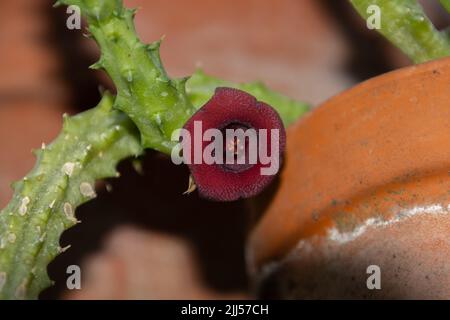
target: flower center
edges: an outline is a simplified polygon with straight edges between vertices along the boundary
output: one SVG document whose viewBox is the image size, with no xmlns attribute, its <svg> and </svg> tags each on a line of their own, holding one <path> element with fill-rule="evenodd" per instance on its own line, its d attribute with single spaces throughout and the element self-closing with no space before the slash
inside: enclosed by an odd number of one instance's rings
<svg viewBox="0 0 450 320">
<path fill-rule="evenodd" d="M 240 123 L 230 123 L 221 130 L 224 137 L 224 151 L 223 153 L 225 157 L 224 162 L 222 166 L 225 170 L 234 172 L 238 173 L 244 171 L 248 169 L 254 165 L 254 163 L 250 163 L 249 150 L 249 137 L 246 133 L 250 127 L 244 124 Z"/>
</svg>

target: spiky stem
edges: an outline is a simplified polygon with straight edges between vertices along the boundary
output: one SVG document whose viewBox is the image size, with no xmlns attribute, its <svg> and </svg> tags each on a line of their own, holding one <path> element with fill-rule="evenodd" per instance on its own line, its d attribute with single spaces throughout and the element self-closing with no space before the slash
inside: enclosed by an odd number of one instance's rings
<svg viewBox="0 0 450 320">
<path fill-rule="evenodd" d="M 73 226 L 77 223 L 74 213 L 77 206 L 95 197 L 95 180 L 103 178 L 116 176 L 116 164 L 122 159 L 141 154 L 142 150 L 136 126 L 121 112 L 112 110 L 113 97 L 107 93 L 97 107 L 73 117 L 65 117 L 62 132 L 53 143 L 36 151 L 37 162 L 33 170 L 22 180 L 14 184 L 14 197 L 0 215 L 0 299 L 36 299 L 41 291 L 52 283 L 47 274 L 47 265 L 63 250 L 58 243 L 63 231 Z"/>
<path fill-rule="evenodd" d="M 378 31 L 391 41 L 395 45 L 399 48 L 416 63 L 424 62 L 448 56 L 450 56 L 450 42 L 445 34 L 436 30 L 432 23 L 424 13 L 422 8 L 416 0 L 350 0 L 353 5 L 362 17 L 366 20 L 373 13 L 368 10 L 369 6 L 374 5 L 378 6 L 381 11 L 381 29 Z M 442 0 L 443 5 L 449 5 L 449 0 Z"/>
</svg>

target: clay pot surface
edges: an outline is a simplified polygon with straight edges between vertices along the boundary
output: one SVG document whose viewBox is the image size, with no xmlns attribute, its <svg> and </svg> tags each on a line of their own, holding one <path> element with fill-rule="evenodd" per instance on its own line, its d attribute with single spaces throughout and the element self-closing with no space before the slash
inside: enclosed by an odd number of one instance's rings
<svg viewBox="0 0 450 320">
<path fill-rule="evenodd" d="M 386 298 L 448 298 L 450 294 L 450 240 L 450 91 L 450 58 L 399 70 L 367 81 L 329 100 L 288 130 L 286 161 L 280 179 L 280 184 L 264 215 L 250 236 L 247 255 L 249 265 L 259 283 L 263 295 L 287 298 L 361 298 L 365 297 Z M 383 275 L 382 290 L 368 290 L 366 280 L 369 276 L 366 269 L 371 265 L 379 266 Z"/>
</svg>

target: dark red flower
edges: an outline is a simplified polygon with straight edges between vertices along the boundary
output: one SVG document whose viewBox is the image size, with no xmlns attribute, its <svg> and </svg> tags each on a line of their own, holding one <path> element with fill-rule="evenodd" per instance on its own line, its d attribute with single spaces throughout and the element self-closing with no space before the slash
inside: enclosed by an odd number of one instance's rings
<svg viewBox="0 0 450 320">
<path fill-rule="evenodd" d="M 184 127 L 192 137 L 201 132 L 201 137 L 209 129 L 216 129 L 223 133 L 222 150 L 224 157 L 227 153 L 232 152 L 231 158 L 239 155 L 238 148 L 245 151 L 245 163 L 241 164 L 214 163 L 210 164 L 203 162 L 195 164 L 193 158 L 188 155 L 183 155 L 188 160 L 188 165 L 201 197 L 219 201 L 232 201 L 242 198 L 247 198 L 255 195 L 262 191 L 273 179 L 281 165 L 281 161 L 285 146 L 285 130 L 281 119 L 276 111 L 268 105 L 258 101 L 251 95 L 240 90 L 229 88 L 217 88 L 213 97 L 191 117 Z M 253 129 L 258 133 L 257 140 L 258 152 L 266 141 L 267 150 L 261 152 L 270 156 L 263 161 L 258 153 L 256 161 L 252 161 L 250 153 L 256 151 L 250 147 L 252 139 L 244 138 L 244 144 L 236 138 L 225 140 L 227 129 Z M 261 169 L 266 168 L 273 165 L 276 170 L 273 174 L 262 174 Z M 211 142 L 202 140 L 200 144 L 202 153 Z M 190 149 L 194 151 L 196 139 L 192 138 L 190 144 Z M 197 128 L 200 121 L 201 129 Z M 263 134 L 264 140 L 258 134 Z M 239 154 L 244 157 L 244 151 Z"/>
</svg>

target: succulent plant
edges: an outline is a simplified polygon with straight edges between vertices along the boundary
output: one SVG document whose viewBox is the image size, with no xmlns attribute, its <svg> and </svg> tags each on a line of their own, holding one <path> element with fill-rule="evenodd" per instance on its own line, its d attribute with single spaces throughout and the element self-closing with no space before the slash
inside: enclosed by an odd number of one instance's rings
<svg viewBox="0 0 450 320">
<path fill-rule="evenodd" d="M 40 292 L 51 284 L 47 271 L 47 265 L 59 254 L 68 248 L 60 248 L 59 240 L 62 232 L 78 223 L 75 214 L 76 207 L 96 197 L 95 182 L 98 179 L 117 176 L 116 165 L 120 160 L 141 154 L 143 150 L 140 143 L 137 129 L 127 116 L 120 112 L 112 109 L 113 97 L 106 93 L 98 106 L 93 109 L 72 117 L 65 116 L 62 132 L 54 142 L 35 151 L 38 159 L 33 170 L 24 178 L 14 184 L 14 197 L 0 213 L 0 299 L 13 299 L 36 298 Z"/>
<path fill-rule="evenodd" d="M 439 58 L 445 57 L 450 55 L 450 39 L 445 33 L 437 31 L 433 24 L 424 12 L 417 0 L 398 0 L 394 1 L 386 0 L 350 0 L 354 7 L 363 18 L 367 19 L 370 15 L 369 7 L 375 5 L 379 7 L 381 24 L 378 31 L 406 54 L 414 63 L 420 63 Z M 450 12 L 450 0 L 440 0 L 444 7 Z"/>
</svg>

